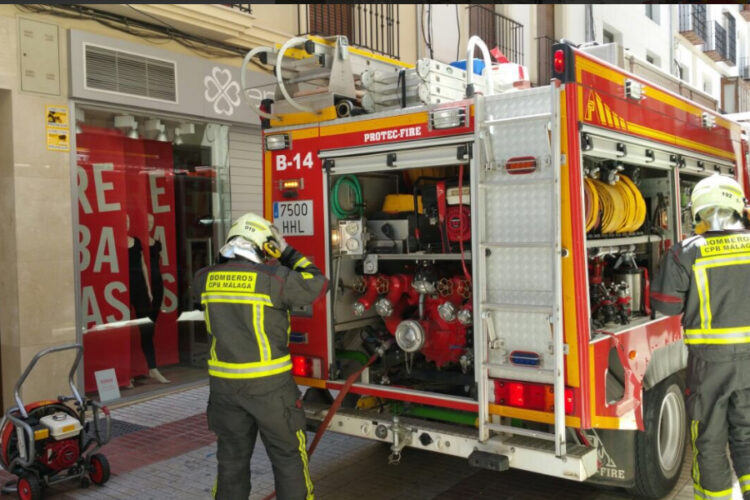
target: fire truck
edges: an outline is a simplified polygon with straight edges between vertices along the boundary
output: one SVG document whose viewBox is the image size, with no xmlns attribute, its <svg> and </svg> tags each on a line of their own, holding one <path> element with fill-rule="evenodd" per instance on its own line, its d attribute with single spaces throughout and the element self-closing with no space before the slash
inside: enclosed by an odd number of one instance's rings
<svg viewBox="0 0 750 500">
<path fill-rule="evenodd" d="M 522 65 L 493 64 L 482 41 L 472 37 L 463 67 L 422 59 L 413 67 L 350 47 L 344 37 L 316 38 L 295 38 L 280 47 L 255 49 L 245 58 L 272 65 L 279 82 L 276 95 L 256 109 L 263 121 L 264 217 L 273 220 L 286 239 L 325 272 L 332 286 L 323 301 L 292 311 L 290 341 L 296 382 L 307 387 L 304 406 L 310 423 L 319 425 L 331 409 L 332 393 L 348 388 L 342 407 L 329 419 L 331 431 L 389 443 L 392 463 L 409 447 L 467 458 L 472 465 L 498 471 L 515 468 L 568 479 L 622 487 L 644 497 L 662 497 L 677 483 L 686 447 L 685 354 L 679 317 L 666 317 L 649 307 L 649 284 L 666 249 L 695 230 L 687 203 L 693 186 L 702 178 L 716 173 L 737 178 L 747 189 L 746 148 L 737 123 L 565 42 L 552 46 L 553 76 L 548 86 L 530 87 Z M 344 384 L 349 374 L 362 371 L 350 388 Z M 483 53 L 482 61 L 472 58 L 476 47 Z"/>
</svg>

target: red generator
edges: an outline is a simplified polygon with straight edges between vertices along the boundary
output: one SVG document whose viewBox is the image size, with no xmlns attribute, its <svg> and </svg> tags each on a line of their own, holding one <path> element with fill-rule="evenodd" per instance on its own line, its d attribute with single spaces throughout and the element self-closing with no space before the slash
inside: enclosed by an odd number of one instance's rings
<svg viewBox="0 0 750 500">
<path fill-rule="evenodd" d="M 83 352 L 81 343 L 46 348 L 35 355 L 15 385 L 14 394 L 16 405 L 7 410 L 0 424 L 0 466 L 19 478 L 3 485 L 2 493 L 16 492 L 21 500 L 37 500 L 42 498 L 46 487 L 63 481 L 78 480 L 84 488 L 92 482 L 100 486 L 109 480 L 110 466 L 105 456 L 96 452 L 110 440 L 111 430 L 109 410 L 98 402 L 81 397 L 74 380 Z M 67 350 L 76 350 L 76 356 L 69 374 L 69 380 L 72 396 L 60 396 L 55 400 L 44 400 L 24 405 L 20 396 L 20 389 L 37 362 L 46 355 Z M 89 408 L 92 412 L 92 421 L 86 422 L 86 413 Z"/>
</svg>

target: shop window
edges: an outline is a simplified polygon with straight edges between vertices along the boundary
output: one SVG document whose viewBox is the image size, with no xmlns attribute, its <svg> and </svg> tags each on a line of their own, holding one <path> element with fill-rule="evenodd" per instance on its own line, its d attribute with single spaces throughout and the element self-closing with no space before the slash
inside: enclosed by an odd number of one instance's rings
<svg viewBox="0 0 750 500">
<path fill-rule="evenodd" d="M 152 369 L 156 368 L 171 383 L 189 382 L 206 376 L 205 361 L 208 356 L 208 339 L 203 321 L 178 321 L 181 315 L 196 308 L 191 293 L 192 276 L 200 268 L 212 262 L 224 237 L 229 214 L 227 149 L 229 132 L 224 125 L 142 116 L 135 113 L 84 107 L 76 115 L 78 210 L 77 248 L 81 290 L 80 305 L 83 332 L 85 385 L 87 394 L 97 392 L 95 372 L 114 368 L 122 396 L 153 390 L 164 383 Z"/>
</svg>

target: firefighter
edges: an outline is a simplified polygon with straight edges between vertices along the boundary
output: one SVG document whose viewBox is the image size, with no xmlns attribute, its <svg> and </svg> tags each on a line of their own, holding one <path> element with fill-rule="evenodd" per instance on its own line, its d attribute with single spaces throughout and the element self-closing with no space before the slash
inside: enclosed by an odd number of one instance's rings
<svg viewBox="0 0 750 500">
<path fill-rule="evenodd" d="M 278 500 L 313 500 L 313 486 L 309 475 L 305 430 L 305 415 L 299 399 L 300 393 L 292 377 L 292 363 L 288 347 L 290 327 L 289 312 L 291 307 L 310 305 L 327 291 L 327 280 L 312 262 L 288 245 L 273 225 L 261 217 L 249 212 L 238 218 L 231 227 L 218 264 L 201 269 L 195 276 L 195 291 L 205 311 L 205 322 L 211 337 L 210 357 L 208 361 L 210 392 L 207 413 L 209 427 L 217 436 L 218 475 L 213 492 L 216 499 L 247 500 L 251 489 L 250 462 L 256 439 L 259 432 L 273 467 Z"/>
<path fill-rule="evenodd" d="M 687 407 L 693 451 L 692 475 L 695 499 L 732 499 L 732 473 L 726 451 L 728 441 L 734 468 L 745 500 L 750 500 L 750 309 L 747 305 L 747 298 L 750 293 L 750 231 L 746 231 L 744 214 L 745 202 L 741 186 L 733 179 L 716 174 L 698 182 L 691 195 L 691 209 L 695 222 L 705 228 L 705 232 L 691 237 L 677 244 L 664 255 L 658 272 L 652 284 L 652 304 L 666 315 L 684 314 L 682 318 L 685 342 L 688 347 L 687 386 Z"/>
</svg>

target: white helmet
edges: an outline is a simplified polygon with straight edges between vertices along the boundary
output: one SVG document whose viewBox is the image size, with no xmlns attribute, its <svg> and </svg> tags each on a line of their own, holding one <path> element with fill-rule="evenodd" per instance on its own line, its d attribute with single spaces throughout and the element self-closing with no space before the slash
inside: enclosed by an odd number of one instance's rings
<svg viewBox="0 0 750 500">
<path fill-rule="evenodd" d="M 732 178 L 717 174 L 703 179 L 695 185 L 691 194 L 691 211 L 695 221 L 701 221 L 707 224 L 711 230 L 729 229 L 729 225 L 735 223 L 742 217 L 745 205 L 744 193 L 740 184 Z"/>
<path fill-rule="evenodd" d="M 263 258 L 279 258 L 281 255 L 281 244 L 272 223 L 253 213 L 246 213 L 237 219 L 232 225 L 227 235 L 226 243 L 229 244 L 238 237 L 250 243 L 254 251 Z M 237 245 L 241 247 L 247 245 Z"/>
</svg>

